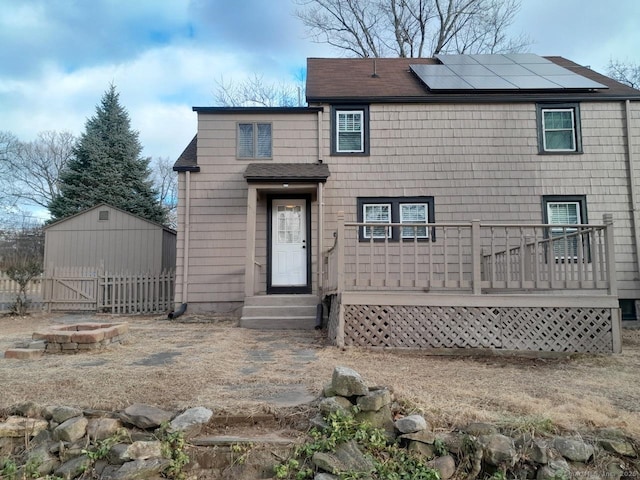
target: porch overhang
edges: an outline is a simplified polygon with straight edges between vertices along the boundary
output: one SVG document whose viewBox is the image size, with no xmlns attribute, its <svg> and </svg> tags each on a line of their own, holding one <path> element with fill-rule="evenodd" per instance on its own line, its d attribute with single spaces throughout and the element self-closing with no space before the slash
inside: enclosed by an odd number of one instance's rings
<svg viewBox="0 0 640 480">
<path fill-rule="evenodd" d="M 248 183 L 319 183 L 325 183 L 330 175 L 328 165 L 320 163 L 254 163 L 248 165 L 245 171 L 244 176 Z"/>
<path fill-rule="evenodd" d="M 256 242 L 256 214 L 258 198 L 263 194 L 310 194 L 311 200 L 317 202 L 317 228 L 315 229 L 317 237 L 314 243 L 316 245 L 318 289 L 323 275 L 322 263 L 323 241 L 323 188 L 330 174 L 328 166 L 322 163 L 254 163 L 248 165 L 243 175 L 248 184 L 247 205 L 247 227 L 246 242 L 247 254 L 245 266 L 245 297 L 253 296 L 255 292 Z"/>
</svg>

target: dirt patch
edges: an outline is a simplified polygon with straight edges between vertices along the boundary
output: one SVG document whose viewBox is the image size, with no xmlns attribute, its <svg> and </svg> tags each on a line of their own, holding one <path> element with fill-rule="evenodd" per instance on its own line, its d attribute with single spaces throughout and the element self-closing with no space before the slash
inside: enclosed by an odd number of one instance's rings
<svg viewBox="0 0 640 480">
<path fill-rule="evenodd" d="M 105 315 L 77 321 L 129 322 L 131 343 L 108 350 L 67 356 L 44 356 L 36 360 L 13 360 L 0 358 L 0 409 L 26 401 L 101 409 L 120 409 L 139 402 L 176 410 L 201 405 L 213 409 L 216 414 L 262 414 L 307 403 L 318 395 L 337 364 L 358 370 L 371 385 L 387 385 L 411 407 L 422 412 L 435 426 L 443 428 L 473 421 L 536 423 L 550 420 L 562 428 L 583 429 L 610 426 L 623 428 L 636 437 L 640 436 L 640 386 L 638 380 L 640 369 L 640 331 L 624 331 L 623 354 L 613 356 L 576 355 L 559 359 L 508 357 L 442 357 L 351 349 L 343 351 L 327 345 L 321 332 L 311 331 L 264 332 L 239 328 L 231 321 L 215 322 L 200 317 L 199 322 L 178 323 L 162 317 L 113 317 Z M 23 318 L 0 317 L 0 353 L 29 338 L 36 329 L 67 321 L 66 317 L 39 316 Z"/>
</svg>

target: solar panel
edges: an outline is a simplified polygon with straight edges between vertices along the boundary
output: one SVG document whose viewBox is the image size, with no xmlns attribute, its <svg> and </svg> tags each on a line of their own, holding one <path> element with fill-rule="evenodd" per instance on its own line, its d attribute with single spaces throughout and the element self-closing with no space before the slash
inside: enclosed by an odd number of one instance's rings
<svg viewBox="0 0 640 480">
<path fill-rule="evenodd" d="M 421 79 L 430 90 L 435 91 L 479 90 L 486 91 L 551 90 L 571 90 L 604 89 L 609 87 L 577 74 L 546 59 L 533 54 L 501 54 L 479 55 L 435 55 L 442 64 L 418 65 L 410 65 L 411 70 Z"/>
</svg>

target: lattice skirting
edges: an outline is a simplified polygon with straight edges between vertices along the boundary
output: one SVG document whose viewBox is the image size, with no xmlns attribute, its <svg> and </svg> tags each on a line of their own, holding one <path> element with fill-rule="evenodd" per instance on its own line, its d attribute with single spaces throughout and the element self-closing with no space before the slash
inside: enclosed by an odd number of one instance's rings
<svg viewBox="0 0 640 480">
<path fill-rule="evenodd" d="M 514 350 L 569 352 L 611 353 L 613 348 L 612 333 L 612 313 L 610 308 L 542 307 L 443 307 L 421 306 L 355 305 L 344 305 L 345 344 L 356 346 L 414 348 L 496 348 Z M 332 334 L 332 316 L 336 317 L 334 323 L 337 327 L 337 302 L 333 303 L 329 323 L 329 338 L 335 340 L 335 326 Z"/>
</svg>

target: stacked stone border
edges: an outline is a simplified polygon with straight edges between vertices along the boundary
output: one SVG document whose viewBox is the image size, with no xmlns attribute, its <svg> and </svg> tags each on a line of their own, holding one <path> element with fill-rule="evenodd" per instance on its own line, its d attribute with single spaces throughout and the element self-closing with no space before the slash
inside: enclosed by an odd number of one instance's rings
<svg viewBox="0 0 640 480">
<path fill-rule="evenodd" d="M 294 452 L 295 437 L 279 438 L 271 433 L 260 439 L 233 435 L 233 429 L 218 437 L 204 436 L 215 419 L 211 410 L 197 406 L 182 412 L 166 411 L 153 406 L 136 404 L 120 411 L 83 410 L 66 406 L 39 407 L 30 402 L 11 408 L 4 417 L 0 416 L 0 470 L 7 459 L 17 464 L 15 479 L 51 475 L 69 480 L 91 477 L 98 480 L 136 480 L 157 479 L 160 474 L 168 476 L 176 460 L 167 454 L 166 441 L 160 431 L 181 434 L 187 441 L 185 450 L 191 459 L 181 470 L 187 478 L 272 478 L 275 466 Z M 346 367 L 337 367 L 316 403 L 319 414 L 307 422 L 319 429 L 328 429 L 327 418 L 334 411 L 354 412 L 355 418 L 383 430 L 387 439 L 421 457 L 426 465 L 438 472 L 440 480 L 456 479 L 589 480 L 622 480 L 640 478 L 640 442 L 617 429 L 602 429 L 581 435 L 574 432 L 559 435 L 531 430 L 518 433 L 486 423 L 473 423 L 445 431 L 434 429 L 423 415 L 406 410 L 388 387 L 369 386 L 358 373 Z M 337 480 L 339 472 L 349 471 L 359 478 L 371 478 L 371 459 L 363 455 L 356 441 L 339 444 L 331 451 L 313 454 L 314 480 Z M 261 458 L 261 476 L 248 469 L 250 465 L 239 462 L 238 456 L 249 459 L 249 451 L 259 451 L 261 442 L 268 445 L 267 456 Z M 218 458 L 225 444 L 231 452 L 231 461 L 221 466 Z M 285 449 L 276 456 L 273 452 L 277 444 Z M 213 470 L 227 475 L 216 477 Z"/>
<path fill-rule="evenodd" d="M 42 353 L 59 354 L 74 354 L 79 352 L 101 350 L 113 344 L 126 343 L 130 326 L 127 321 L 119 323 L 83 323 L 68 325 L 57 325 L 33 332 L 32 341 L 23 348 L 10 349 L 5 352 L 5 358 L 29 359 L 39 357 Z"/>
</svg>

